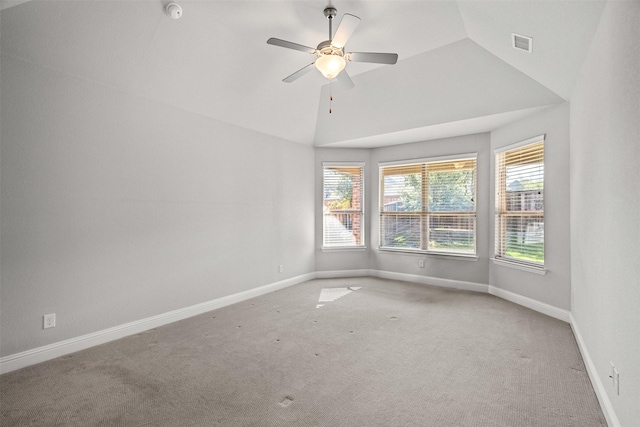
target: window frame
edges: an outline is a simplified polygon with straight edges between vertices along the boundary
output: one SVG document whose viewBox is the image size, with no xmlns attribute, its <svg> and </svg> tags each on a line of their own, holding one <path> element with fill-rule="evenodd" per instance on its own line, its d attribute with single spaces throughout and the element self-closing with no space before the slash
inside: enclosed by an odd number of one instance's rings
<svg viewBox="0 0 640 427">
<path fill-rule="evenodd" d="M 332 161 L 322 162 L 322 248 L 323 251 L 338 251 L 345 250 L 349 251 L 366 249 L 366 238 L 365 229 L 366 219 L 365 215 L 366 211 L 365 202 L 365 162 Z M 325 186 L 325 171 L 331 168 L 359 168 L 361 180 L 360 185 L 360 208 L 343 210 L 332 212 L 340 212 L 349 215 L 360 215 L 360 244 L 351 245 L 327 244 L 327 230 L 325 218 L 328 212 L 325 212 L 325 204 L 326 200 L 325 195 L 326 191 Z"/>
<path fill-rule="evenodd" d="M 546 274 L 546 239 L 544 235 L 544 228 L 546 223 L 545 204 L 546 196 L 545 192 L 546 184 L 546 134 L 541 134 L 494 150 L 494 167 L 495 171 L 494 194 L 495 199 L 494 208 L 494 257 L 490 259 L 496 264 L 536 273 L 541 274 Z M 503 174 L 500 158 L 500 156 L 512 151 L 516 151 L 530 145 L 538 144 L 542 142 L 542 163 L 543 167 L 542 176 L 542 210 L 520 211 L 512 211 L 506 209 L 506 169 Z M 542 262 L 529 261 L 512 257 L 506 255 L 506 237 L 502 219 L 506 217 L 514 217 L 521 216 L 541 217 L 541 221 L 543 225 L 543 233 L 542 237 L 543 249 Z M 512 212 L 530 212 L 530 215 L 516 214 Z M 505 181 L 501 178 L 505 175 Z M 504 198 L 501 193 L 505 194 Z"/>
<path fill-rule="evenodd" d="M 406 253 L 444 257 L 463 258 L 477 260 L 478 255 L 477 228 L 477 198 L 478 152 L 433 157 L 383 162 L 378 162 L 378 179 L 379 185 L 378 198 L 379 224 L 379 236 L 378 251 Z M 413 166 L 421 168 L 421 173 L 429 173 L 428 164 L 434 164 L 442 162 L 460 162 L 474 160 L 473 175 L 473 211 L 457 211 L 445 212 L 428 210 L 428 204 L 429 188 L 423 188 L 421 192 L 421 212 L 408 212 L 407 215 L 419 215 L 420 229 L 420 248 L 383 246 L 384 232 L 384 220 L 392 211 L 384 211 L 385 202 L 384 169 L 391 167 L 405 167 L 409 168 Z M 430 216 L 464 216 L 472 218 L 473 224 L 473 252 L 458 252 L 439 249 L 429 249 L 429 228 Z M 422 182 L 429 182 L 424 178 Z"/>
</svg>

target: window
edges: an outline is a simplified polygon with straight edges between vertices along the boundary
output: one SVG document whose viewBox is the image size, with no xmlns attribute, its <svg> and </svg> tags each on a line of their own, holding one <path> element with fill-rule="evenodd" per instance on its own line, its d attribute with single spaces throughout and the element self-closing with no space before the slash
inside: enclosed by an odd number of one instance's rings
<svg viewBox="0 0 640 427">
<path fill-rule="evenodd" d="M 497 152 L 495 166 L 496 173 L 495 196 L 496 211 L 495 220 L 495 259 L 514 262 L 539 267 L 544 267 L 544 134 L 522 142 Z"/>
<path fill-rule="evenodd" d="M 476 154 L 412 162 L 404 162 L 380 165 L 380 248 L 384 249 L 452 254 L 476 254 Z"/>
<path fill-rule="evenodd" d="M 327 248 L 336 247 L 364 247 L 364 191 L 363 170 L 364 164 L 323 163 L 323 247 Z"/>
</svg>

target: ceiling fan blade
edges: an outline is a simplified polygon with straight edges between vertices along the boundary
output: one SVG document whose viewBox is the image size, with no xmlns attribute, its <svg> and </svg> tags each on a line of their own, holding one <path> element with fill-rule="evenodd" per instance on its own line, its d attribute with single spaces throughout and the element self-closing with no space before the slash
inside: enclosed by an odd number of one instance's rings
<svg viewBox="0 0 640 427">
<path fill-rule="evenodd" d="M 340 23 L 331 41 L 332 45 L 339 48 L 343 48 L 359 24 L 360 22 L 360 18 L 356 16 L 351 14 L 345 13 L 342 18 Z"/>
<path fill-rule="evenodd" d="M 398 55 L 394 53 L 385 53 L 363 52 L 352 52 L 348 54 L 348 56 L 350 61 L 355 62 L 375 63 L 386 64 L 396 64 L 398 59 Z"/>
<path fill-rule="evenodd" d="M 269 44 L 286 48 L 297 50 L 308 53 L 312 54 L 316 52 L 316 49 L 311 47 L 306 46 L 291 42 L 276 38 L 271 38 L 267 40 L 267 44 Z"/>
<path fill-rule="evenodd" d="M 352 80 L 346 71 L 346 70 L 341 71 L 336 78 L 337 82 L 337 85 L 342 89 L 351 89 L 355 86 Z"/>
<path fill-rule="evenodd" d="M 314 63 L 312 63 L 308 65 L 290 75 L 283 79 L 283 82 L 290 83 L 296 80 L 314 69 Z"/>
</svg>

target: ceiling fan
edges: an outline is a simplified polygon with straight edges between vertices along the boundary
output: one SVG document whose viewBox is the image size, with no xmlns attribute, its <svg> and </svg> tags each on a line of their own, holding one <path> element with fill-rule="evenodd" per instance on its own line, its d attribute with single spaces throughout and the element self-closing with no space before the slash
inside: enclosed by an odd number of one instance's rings
<svg viewBox="0 0 640 427">
<path fill-rule="evenodd" d="M 345 88 L 351 88 L 355 85 L 344 69 L 347 62 L 358 62 L 388 64 L 395 64 L 399 56 L 395 53 L 359 52 L 345 52 L 344 47 L 360 22 L 360 18 L 354 15 L 345 12 L 335 33 L 332 32 L 332 22 L 337 13 L 336 9 L 328 6 L 324 11 L 324 15 L 329 21 L 329 40 L 322 41 L 316 48 L 306 46 L 276 38 L 270 38 L 267 43 L 273 45 L 305 52 L 316 56 L 315 61 L 283 79 L 284 82 L 290 83 L 313 70 L 314 66 L 329 80 L 337 78 L 338 83 Z"/>
</svg>

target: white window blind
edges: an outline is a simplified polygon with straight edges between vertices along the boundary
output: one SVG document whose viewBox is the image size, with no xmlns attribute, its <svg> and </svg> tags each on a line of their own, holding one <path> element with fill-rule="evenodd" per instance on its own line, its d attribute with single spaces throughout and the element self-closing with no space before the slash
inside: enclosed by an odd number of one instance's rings
<svg viewBox="0 0 640 427">
<path fill-rule="evenodd" d="M 385 166 L 380 166 L 380 248 L 411 251 L 468 254 L 476 254 L 476 157 L 468 157 Z"/>
<path fill-rule="evenodd" d="M 323 166 L 323 247 L 364 247 L 364 183 L 363 170 L 364 164 L 325 164 Z"/>
<path fill-rule="evenodd" d="M 523 145 L 496 153 L 496 196 L 496 215 L 495 258 L 508 261 L 542 267 L 544 266 L 544 135 L 532 139 Z"/>
</svg>

